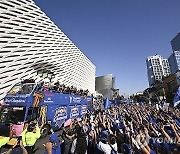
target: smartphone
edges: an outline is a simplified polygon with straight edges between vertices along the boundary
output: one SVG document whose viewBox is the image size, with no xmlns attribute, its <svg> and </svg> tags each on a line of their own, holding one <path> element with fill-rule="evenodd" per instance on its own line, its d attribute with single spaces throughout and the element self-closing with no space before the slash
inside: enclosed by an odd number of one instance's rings
<svg viewBox="0 0 180 154">
<path fill-rule="evenodd" d="M 21 139 L 22 141 L 22 136 L 18 136 L 17 139 L 18 144 L 20 144 Z"/>
<path fill-rule="evenodd" d="M 17 139 L 18 141 L 22 140 L 22 136 L 18 136 Z"/>
</svg>

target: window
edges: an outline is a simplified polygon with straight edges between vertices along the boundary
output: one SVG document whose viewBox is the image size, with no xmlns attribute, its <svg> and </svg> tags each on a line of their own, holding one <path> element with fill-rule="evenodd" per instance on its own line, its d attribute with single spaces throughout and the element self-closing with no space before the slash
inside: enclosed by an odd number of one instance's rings
<svg viewBox="0 0 180 154">
<path fill-rule="evenodd" d="M 29 108 L 26 121 L 29 121 L 27 122 L 32 121 L 38 118 L 38 114 L 39 108 L 35 107 L 33 108 Z"/>
<path fill-rule="evenodd" d="M 18 84 L 14 85 L 8 93 L 9 95 L 22 94 L 30 94 L 35 87 L 35 84 Z"/>
<path fill-rule="evenodd" d="M 9 123 L 18 124 L 19 122 L 23 122 L 24 120 L 25 111 L 25 107 L 3 107 L 0 112 L 0 122 L 3 123 Z"/>
</svg>

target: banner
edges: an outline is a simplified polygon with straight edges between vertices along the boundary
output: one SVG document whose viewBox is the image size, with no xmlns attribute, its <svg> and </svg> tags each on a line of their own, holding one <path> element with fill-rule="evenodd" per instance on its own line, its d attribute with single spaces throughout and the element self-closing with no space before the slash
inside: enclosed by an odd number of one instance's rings
<svg viewBox="0 0 180 154">
<path fill-rule="evenodd" d="M 67 107 L 60 107 L 56 109 L 54 117 L 53 122 L 55 122 L 55 127 L 58 126 L 60 127 L 62 124 L 63 123 L 64 123 L 67 118 Z"/>
<path fill-rule="evenodd" d="M 70 109 L 70 118 L 77 118 L 79 115 L 79 111 L 78 106 L 71 106 Z"/>
</svg>

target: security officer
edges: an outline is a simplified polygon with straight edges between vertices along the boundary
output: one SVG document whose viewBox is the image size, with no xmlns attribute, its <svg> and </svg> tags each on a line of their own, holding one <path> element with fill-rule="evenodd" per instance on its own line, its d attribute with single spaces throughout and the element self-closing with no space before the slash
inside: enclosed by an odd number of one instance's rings
<svg viewBox="0 0 180 154">
<path fill-rule="evenodd" d="M 38 138 L 40 138 L 40 128 L 34 123 L 30 124 L 29 125 L 24 131 L 23 131 L 21 135 L 22 137 L 23 144 L 26 149 L 28 153 L 29 154 L 33 154 L 34 148 L 35 148 L 35 144 Z"/>
</svg>

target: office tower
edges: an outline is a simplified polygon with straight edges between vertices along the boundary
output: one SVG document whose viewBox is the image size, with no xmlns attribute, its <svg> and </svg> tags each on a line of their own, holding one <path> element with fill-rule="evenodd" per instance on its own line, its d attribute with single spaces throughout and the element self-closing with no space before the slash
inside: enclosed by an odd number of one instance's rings
<svg viewBox="0 0 180 154">
<path fill-rule="evenodd" d="M 180 33 L 178 33 L 171 41 L 172 50 L 175 51 L 180 51 Z"/>
<path fill-rule="evenodd" d="M 157 83 L 162 81 L 162 78 L 168 76 L 170 73 L 170 69 L 169 65 L 168 60 L 159 55 L 156 54 L 156 55 L 148 57 L 146 61 L 147 67 L 147 72 L 149 84 L 149 87 L 151 87 Z"/>
<path fill-rule="evenodd" d="M 168 59 L 170 67 L 171 73 L 173 74 L 180 70 L 180 51 L 174 51 L 172 55 L 171 53 L 171 55 Z"/>
</svg>

